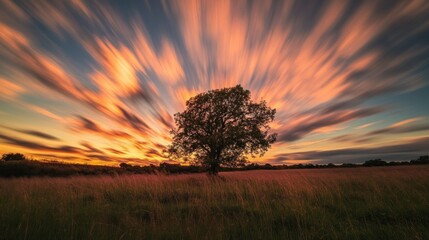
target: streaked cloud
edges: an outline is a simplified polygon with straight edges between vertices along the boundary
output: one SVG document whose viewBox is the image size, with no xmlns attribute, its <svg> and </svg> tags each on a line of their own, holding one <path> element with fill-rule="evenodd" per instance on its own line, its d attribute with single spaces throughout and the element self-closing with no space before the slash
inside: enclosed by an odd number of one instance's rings
<svg viewBox="0 0 429 240">
<path fill-rule="evenodd" d="M 425 131 L 429 130 L 429 124 L 425 122 L 421 123 L 409 124 L 417 121 L 416 117 L 412 119 L 405 120 L 394 124 L 388 127 L 384 128 L 383 128 L 369 132 L 367 135 L 371 136 L 383 134 L 392 134 L 409 133 L 416 132 Z"/>
<path fill-rule="evenodd" d="M 427 136 L 426 116 L 418 120 L 417 106 L 411 106 L 406 120 L 386 126 L 375 123 L 393 114 L 402 115 L 397 106 L 389 104 L 387 99 L 427 87 L 429 50 L 427 39 L 429 31 L 429 3 L 422 1 L 242 1 L 176 0 L 121 3 L 121 7 L 114 1 L 104 3 L 80 0 L 68 1 L 1 1 L 0 6 L 0 91 L 2 104 L 8 105 L 8 112 L 23 108 L 35 115 L 46 117 L 64 127 L 47 132 L 36 130 L 30 116 L 21 113 L 18 117 L 20 133 L 46 139 L 65 134 L 68 138 L 60 137 L 66 144 L 74 147 L 65 149 L 85 161 L 92 157 L 106 164 L 118 164 L 118 156 L 142 164 L 166 160 L 161 156 L 162 149 L 170 140 L 169 131 L 174 125 L 172 114 L 183 110 L 185 101 L 199 92 L 241 84 L 252 92 L 252 99 L 263 99 L 277 109 L 277 117 L 271 128 L 279 133 L 279 142 L 273 149 L 274 154 L 288 154 L 288 145 L 296 142 L 307 149 L 327 151 L 324 143 L 336 138 L 344 143 L 380 145 L 386 141 L 386 135 L 407 134 Z M 0 151 L 4 151 L 14 145 L 31 150 L 61 151 L 58 146 L 40 145 L 4 135 Z M 317 144 L 308 144 L 314 138 L 327 140 Z M 0 124 L 11 127 L 11 122 L 0 121 Z"/>
<path fill-rule="evenodd" d="M 0 139 L 3 140 L 2 142 L 15 145 L 26 148 L 26 149 L 44 151 L 49 152 L 68 153 L 75 154 L 77 153 L 81 153 L 81 150 L 75 147 L 65 145 L 52 147 L 53 146 L 48 146 L 34 142 L 20 139 L 0 134 Z"/>
<path fill-rule="evenodd" d="M 49 140 L 60 141 L 60 139 L 54 136 L 40 131 L 27 129 L 20 129 L 12 128 L 8 127 L 0 126 L 1 127 L 20 133 L 26 134 L 27 135 L 36 137 Z"/>
<path fill-rule="evenodd" d="M 314 116 L 306 117 L 299 121 L 295 124 L 289 127 L 291 130 L 283 132 L 283 134 L 279 136 L 279 141 L 295 141 L 316 130 L 326 127 L 333 126 L 353 120 L 370 116 L 381 112 L 383 108 L 368 108 L 366 109 L 361 109 L 357 110 L 349 111 L 336 112 L 331 114 L 322 115 L 318 118 L 312 118 Z"/>
<path fill-rule="evenodd" d="M 388 145 L 370 148 L 348 148 L 319 151 L 291 152 L 293 153 L 280 154 L 270 161 L 278 163 L 292 163 L 296 160 L 307 160 L 318 163 L 324 163 L 328 162 L 337 163 L 362 163 L 367 160 L 374 159 L 384 159 L 388 161 L 408 161 L 414 159 L 423 152 L 427 151 L 427 147 L 429 143 L 429 137 L 424 137 L 409 141 Z"/>
</svg>

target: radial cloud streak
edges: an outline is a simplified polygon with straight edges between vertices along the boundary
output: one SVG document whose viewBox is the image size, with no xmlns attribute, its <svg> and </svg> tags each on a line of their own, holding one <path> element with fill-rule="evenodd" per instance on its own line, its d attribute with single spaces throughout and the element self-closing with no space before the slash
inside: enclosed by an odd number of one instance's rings
<svg viewBox="0 0 429 240">
<path fill-rule="evenodd" d="M 345 162 L 365 161 L 364 156 L 355 157 L 359 151 L 368 151 L 387 160 L 395 160 L 427 153 L 426 138 L 429 133 L 429 111 L 423 102 L 429 101 L 429 3 L 425 1 L 211 1 L 185 0 L 108 2 L 78 1 L 0 1 L 0 8 L 0 153 L 17 151 L 43 158 L 61 158 L 65 161 L 115 165 L 125 161 L 141 165 L 168 161 L 162 154 L 162 150 L 171 141 L 169 131 L 174 127 L 173 114 L 183 110 L 185 101 L 200 92 L 240 84 L 251 91 L 253 100 L 262 99 L 277 110 L 276 119 L 271 128 L 279 134 L 279 139 L 265 158 L 253 160 L 258 162 L 329 161 L 336 153 Z M 405 156 L 390 150 L 394 147 L 410 149 L 413 143 L 419 145 Z"/>
</svg>

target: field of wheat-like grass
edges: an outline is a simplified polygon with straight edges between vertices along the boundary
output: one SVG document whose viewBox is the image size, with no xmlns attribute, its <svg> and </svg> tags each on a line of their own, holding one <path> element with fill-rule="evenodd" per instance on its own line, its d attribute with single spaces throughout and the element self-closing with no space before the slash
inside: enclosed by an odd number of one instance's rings
<svg viewBox="0 0 429 240">
<path fill-rule="evenodd" d="M 403 166 L 344 169 L 319 169 L 233 172 L 222 173 L 220 178 L 210 178 L 203 174 L 159 176 L 153 175 L 135 175 L 111 177 L 29 178 L 0 179 L 0 239 L 190 239 L 429 239 L 429 166 Z"/>
</svg>

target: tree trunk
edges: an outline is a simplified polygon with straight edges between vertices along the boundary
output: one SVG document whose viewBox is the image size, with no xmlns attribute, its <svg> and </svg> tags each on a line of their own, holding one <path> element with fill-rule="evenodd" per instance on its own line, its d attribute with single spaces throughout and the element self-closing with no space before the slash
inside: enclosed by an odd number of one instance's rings
<svg viewBox="0 0 429 240">
<path fill-rule="evenodd" d="M 210 166 L 209 170 L 208 171 L 209 175 L 217 176 L 219 171 L 219 164 L 215 163 L 212 163 Z"/>
</svg>

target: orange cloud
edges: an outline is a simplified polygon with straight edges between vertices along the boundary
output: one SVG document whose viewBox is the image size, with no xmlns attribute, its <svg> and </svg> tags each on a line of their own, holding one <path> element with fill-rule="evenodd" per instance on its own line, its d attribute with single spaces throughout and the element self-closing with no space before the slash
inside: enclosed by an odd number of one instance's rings
<svg viewBox="0 0 429 240">
<path fill-rule="evenodd" d="M 0 96 L 8 98 L 13 98 L 25 91 L 22 87 L 6 80 L 0 78 L 0 86 L 2 86 L 0 89 Z"/>
<path fill-rule="evenodd" d="M 421 116 L 416 118 L 412 118 L 400 121 L 395 123 L 390 126 L 390 127 L 395 128 L 395 127 L 399 127 L 410 124 L 411 123 L 422 120 Z"/>
<path fill-rule="evenodd" d="M 73 103 L 78 109 L 65 109 L 59 102 L 44 106 L 30 102 L 20 103 L 30 109 L 65 124 L 70 124 L 69 118 L 60 114 L 87 116 L 93 114 L 99 119 L 108 119 L 109 123 L 100 124 L 94 120 L 94 130 L 80 121 L 71 127 L 73 133 L 78 135 L 88 133 L 114 141 L 127 149 L 92 144 L 107 155 L 127 152 L 129 158 L 136 160 L 140 154 L 159 160 L 161 148 L 170 141 L 168 132 L 173 126 L 173 113 L 183 110 L 186 100 L 200 92 L 241 84 L 251 91 L 253 100 L 266 100 L 269 105 L 277 109 L 277 120 L 271 126 L 280 133 L 280 140 L 287 141 L 305 140 L 311 133 L 328 134 L 347 130 L 339 129 L 341 124 L 381 113 L 385 109 L 377 106 L 363 107 L 364 101 L 387 93 L 417 89 L 423 85 L 419 71 L 423 64 L 416 64 L 427 49 L 419 45 L 409 47 L 408 40 L 429 29 L 427 15 L 429 4 L 423 1 L 392 3 L 386 11 L 380 11 L 376 3 L 364 2 L 354 5 L 344 1 L 299 3 L 295 1 L 211 1 L 207 0 L 165 1 L 153 19 L 137 11 L 123 12 L 107 4 L 74 0 L 47 2 L 2 2 L 0 12 L 0 53 L 6 70 L 14 73 L 11 78 L 0 79 L 0 94 L 10 99 L 27 94 L 44 100 L 54 93 Z M 418 120 L 409 119 L 390 126 L 396 128 Z M 84 150 L 91 150 L 88 146 L 74 154 L 87 154 Z M 400 23 L 405 21 L 411 23 L 405 30 Z M 151 8 L 138 9 L 153 14 Z M 371 126 L 367 124 L 356 128 L 361 129 Z M 34 31 L 36 25 L 40 31 Z"/>
</svg>

